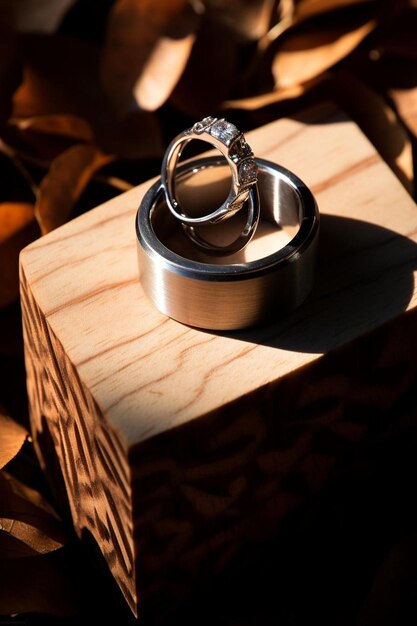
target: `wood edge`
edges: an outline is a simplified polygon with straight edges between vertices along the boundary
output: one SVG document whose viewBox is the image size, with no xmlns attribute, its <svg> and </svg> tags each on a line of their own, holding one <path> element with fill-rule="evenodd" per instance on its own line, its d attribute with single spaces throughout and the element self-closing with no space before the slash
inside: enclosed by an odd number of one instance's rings
<svg viewBox="0 0 417 626">
<path fill-rule="evenodd" d="M 125 438 L 106 417 L 75 367 L 38 305 L 26 278 L 24 264 L 20 269 L 20 280 L 27 388 L 29 398 L 31 430 L 36 453 L 44 472 L 51 463 L 50 451 L 58 456 L 60 473 L 47 476 L 63 512 L 70 512 L 77 536 L 81 539 L 87 534 L 93 538 L 103 558 L 108 564 L 129 607 L 136 617 L 138 612 L 131 490 L 131 474 L 128 460 L 129 448 Z M 123 551 L 123 561 L 129 561 L 131 570 L 128 576 L 120 574 L 117 568 Z M 129 518 L 112 529 L 111 522 L 120 517 L 120 504 L 128 512 Z M 117 545 L 108 557 L 107 553 L 122 534 L 121 528 L 125 529 L 124 549 Z M 109 489 L 110 479 L 116 483 L 117 495 Z M 91 418 L 93 426 L 82 423 L 87 415 Z M 122 473 L 116 471 L 117 465 L 124 468 Z M 112 463 L 110 457 L 117 458 L 118 464 Z M 73 452 L 77 453 L 77 459 L 73 458 Z M 84 459 L 81 467 L 79 460 Z"/>
</svg>

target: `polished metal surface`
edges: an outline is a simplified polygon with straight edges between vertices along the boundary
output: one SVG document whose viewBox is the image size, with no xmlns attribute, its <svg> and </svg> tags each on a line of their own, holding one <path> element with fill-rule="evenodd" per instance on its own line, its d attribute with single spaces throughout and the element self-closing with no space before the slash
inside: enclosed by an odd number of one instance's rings
<svg viewBox="0 0 417 626">
<path fill-rule="evenodd" d="M 163 160 L 161 170 L 161 179 L 167 205 L 174 217 L 183 223 L 192 226 L 199 224 L 215 224 L 231 217 L 242 208 L 249 198 L 253 189 L 257 182 L 257 168 L 253 153 L 241 132 L 232 124 L 223 119 L 207 117 L 174 138 L 167 148 Z M 182 208 L 176 193 L 177 169 L 178 162 L 182 152 L 188 143 L 196 139 L 207 142 L 219 150 L 226 160 L 231 170 L 232 182 L 229 192 L 226 198 L 217 209 L 211 211 L 206 215 L 195 217 L 186 214 Z M 199 243 L 198 236 L 195 243 Z M 252 213 L 249 209 L 248 216 Z"/>
<path fill-rule="evenodd" d="M 247 207 L 247 219 L 242 229 L 232 242 L 219 245 L 207 241 L 198 231 L 195 226 L 187 224 L 182 224 L 183 230 L 190 240 L 201 249 L 210 255 L 230 255 L 240 251 L 247 246 L 252 239 L 256 231 L 260 217 L 259 194 L 256 186 L 250 189 L 248 198 L 244 203 Z"/>
<path fill-rule="evenodd" d="M 313 195 L 300 179 L 284 168 L 263 159 L 257 159 L 261 214 L 260 225 L 254 238 L 246 248 L 233 256 L 212 258 L 197 249 L 185 236 L 179 223 L 166 209 L 164 190 L 159 179 L 146 193 L 138 210 L 136 222 L 140 276 L 143 288 L 148 297 L 161 312 L 185 324 L 213 330 L 227 330 L 243 328 L 269 321 L 281 316 L 302 302 L 312 289 L 319 228 L 319 214 Z M 178 192 L 190 185 L 189 194 L 192 198 L 197 187 L 201 192 L 194 197 L 197 204 L 212 192 L 220 194 L 225 184 L 221 176 L 222 161 L 215 157 L 208 157 L 184 164 L 177 170 Z M 193 187 L 193 179 L 204 174 L 211 180 L 202 193 L 200 184 Z M 283 246 L 281 237 L 286 228 L 290 234 Z M 239 215 L 226 223 L 231 227 L 240 228 L 239 224 L 231 224 Z M 225 237 L 223 221 L 219 235 Z"/>
</svg>

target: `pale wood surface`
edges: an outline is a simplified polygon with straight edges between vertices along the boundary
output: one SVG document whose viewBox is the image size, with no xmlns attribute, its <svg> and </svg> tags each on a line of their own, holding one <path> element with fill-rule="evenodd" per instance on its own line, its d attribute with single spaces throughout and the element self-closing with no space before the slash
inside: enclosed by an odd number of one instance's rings
<svg viewBox="0 0 417 626">
<path fill-rule="evenodd" d="M 273 536 L 285 515 L 320 490 L 332 474 L 390 419 L 409 409 L 409 398 L 414 398 L 417 375 L 417 316 L 415 291 L 417 212 L 414 202 L 353 123 L 331 107 L 323 107 L 301 120 L 281 120 L 255 132 L 248 138 L 256 153 L 291 168 L 314 190 L 322 213 L 320 257 L 316 286 L 309 300 L 289 317 L 263 328 L 226 334 L 200 332 L 163 317 L 147 302 L 138 283 L 134 215 L 147 183 L 73 221 L 26 248 L 21 257 L 21 287 L 28 389 L 35 448 L 60 500 L 68 502 L 76 533 L 92 535 L 134 613 L 161 614 L 219 572 L 244 548 Z"/>
<path fill-rule="evenodd" d="M 350 224 L 337 226 L 337 238 L 344 232 L 351 242 L 342 241 L 347 255 L 336 263 L 330 254 L 329 266 L 319 276 L 320 282 L 308 304 L 288 319 L 271 328 L 241 335 L 217 336 L 186 327 L 165 318 L 152 308 L 140 289 L 135 246 L 134 215 L 141 198 L 149 185 L 144 184 L 50 234 L 26 248 L 22 255 L 22 267 L 34 296 L 46 319 L 104 415 L 126 441 L 132 444 L 209 412 L 318 358 L 320 354 L 360 335 L 399 313 L 397 300 L 390 300 L 384 275 L 397 271 L 396 281 L 407 281 L 415 259 L 411 245 L 403 255 L 400 239 L 387 243 L 378 256 L 372 255 L 372 269 L 368 263 L 370 250 L 396 233 L 415 240 L 417 225 L 417 211 L 412 200 L 355 125 L 336 113 L 328 120 L 328 112 L 320 111 L 310 125 L 294 120 L 281 120 L 251 134 L 249 140 L 256 154 L 280 163 L 296 172 L 311 188 L 316 195 L 322 215 L 362 220 L 394 232 L 359 232 Z M 309 341 L 306 319 L 338 309 L 341 285 L 344 291 L 343 307 L 329 321 L 328 328 L 314 329 L 313 334 L 324 333 L 323 341 Z M 363 300 L 368 298 L 370 281 L 374 300 L 380 294 L 374 311 L 361 311 Z M 358 282 L 358 271 L 350 285 L 349 269 L 352 263 L 363 264 L 363 280 Z M 338 224 L 326 224 L 323 219 L 323 231 L 335 229 Z M 416 306 L 414 290 L 406 308 Z M 262 345 L 265 332 L 273 345 Z M 337 244 L 332 252 L 337 258 Z"/>
</svg>

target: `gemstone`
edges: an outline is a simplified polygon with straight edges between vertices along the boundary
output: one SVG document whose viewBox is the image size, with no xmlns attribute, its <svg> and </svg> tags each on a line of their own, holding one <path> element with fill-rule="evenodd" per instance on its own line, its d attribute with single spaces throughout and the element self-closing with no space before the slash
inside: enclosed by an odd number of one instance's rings
<svg viewBox="0 0 417 626">
<path fill-rule="evenodd" d="M 257 165 L 254 159 L 248 159 L 241 163 L 238 170 L 239 174 L 239 179 L 241 184 L 251 184 L 257 181 Z"/>
<path fill-rule="evenodd" d="M 248 143 L 247 143 L 244 138 L 242 134 L 233 144 L 230 149 L 229 154 L 230 158 L 236 163 L 243 159 L 254 155 Z"/>
<path fill-rule="evenodd" d="M 211 127 L 209 131 L 212 136 L 218 139 L 227 146 L 230 146 L 233 140 L 240 134 L 237 128 L 232 124 L 223 119 L 222 119 L 215 122 Z"/>
<path fill-rule="evenodd" d="M 210 116 L 204 118 L 199 122 L 195 123 L 192 128 L 192 132 L 199 134 L 201 133 L 208 128 L 208 127 L 217 119 Z"/>
</svg>

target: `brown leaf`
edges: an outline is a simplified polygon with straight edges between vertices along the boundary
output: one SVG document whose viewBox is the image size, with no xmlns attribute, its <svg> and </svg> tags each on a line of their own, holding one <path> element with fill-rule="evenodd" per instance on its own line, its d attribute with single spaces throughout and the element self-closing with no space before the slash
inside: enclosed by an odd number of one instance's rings
<svg viewBox="0 0 417 626">
<path fill-rule="evenodd" d="M 59 25 L 64 15 L 70 7 L 74 4 L 76 0 L 20 0 L 16 2 L 13 0 L 7 0 L 13 5 L 16 21 L 16 25 L 19 32 L 54 32 Z"/>
<path fill-rule="evenodd" d="M 384 98 L 352 74 L 340 71 L 335 76 L 332 85 L 332 92 L 344 109 L 361 128 L 410 193 L 412 193 L 414 185 L 413 178 L 413 163 L 412 148 L 409 136 L 393 110 L 389 107 Z"/>
<path fill-rule="evenodd" d="M 208 16 L 218 23 L 226 26 L 241 39 L 256 40 L 265 35 L 269 28 L 275 4 L 275 0 L 205 0 L 204 3 Z"/>
<path fill-rule="evenodd" d="M 320 76 L 303 84 L 297 85 L 282 89 L 278 89 L 264 93 L 245 98 L 240 98 L 233 100 L 228 100 L 223 103 L 223 108 L 228 109 L 254 110 L 287 100 L 292 100 L 300 97 L 309 89 L 317 85 L 320 81 Z"/>
<path fill-rule="evenodd" d="M 373 1 L 376 5 L 378 0 L 300 0 L 295 4 L 294 17 L 296 22 L 298 23 L 303 20 L 309 19 L 323 13 L 328 12 L 358 4 L 368 4 Z"/>
<path fill-rule="evenodd" d="M 10 475 L 5 472 L 0 472 L 0 559 L 30 556 L 37 554 L 44 554 L 62 547 L 67 542 L 67 537 L 59 517 L 40 493 L 28 487 Z"/>
<path fill-rule="evenodd" d="M 215 110 L 225 100 L 229 99 L 239 78 L 239 49 L 227 26 L 213 20 L 205 19 L 202 23 L 188 63 L 180 80 L 170 97 L 170 103 L 186 114 L 197 118 Z"/>
<path fill-rule="evenodd" d="M 19 294 L 19 254 L 21 250 L 39 236 L 39 229 L 34 214 L 34 208 L 32 204 L 23 202 L 5 202 L 0 204 L 0 307 L 6 306 L 15 300 Z"/>
<path fill-rule="evenodd" d="M 416 139 L 417 137 L 417 85 L 407 89 L 391 89 L 389 93 L 394 102 L 400 116 L 408 128 L 413 134 Z"/>
<path fill-rule="evenodd" d="M 159 122 L 155 114 L 143 111 L 135 111 L 124 117 L 117 116 L 100 80 L 100 51 L 98 47 L 86 42 L 61 36 L 33 35 L 21 36 L 21 45 L 24 62 L 24 72 L 22 84 L 14 94 L 13 105 L 13 119 L 21 118 L 25 119 L 42 116 L 70 115 L 79 117 L 91 126 L 97 145 L 102 151 L 114 153 L 122 157 L 129 158 L 160 157 L 162 150 L 162 142 Z M 38 140 L 39 155 L 43 156 L 42 143 Z"/>
<path fill-rule="evenodd" d="M 38 133 L 42 133 L 63 136 L 82 141 L 91 142 L 93 139 L 93 134 L 90 125 L 83 119 L 77 116 L 69 114 L 63 115 L 56 114 L 54 115 L 40 115 L 35 117 L 23 118 L 11 118 L 9 121 L 10 124 L 16 127 L 21 131 L 33 131 Z"/>
<path fill-rule="evenodd" d="M 37 116 L 63 114 L 79 115 L 89 122 L 94 121 L 94 115 L 99 118 L 103 114 L 99 104 L 106 108 L 105 96 L 98 80 L 99 56 L 99 49 L 92 44 L 59 36 L 37 35 L 26 35 L 19 38 L 24 66 L 23 81 L 14 95 L 13 118 L 29 118 Z"/>
<path fill-rule="evenodd" d="M 0 2 L 0 124 L 7 119 L 11 109 L 11 105 L 12 95 L 19 83 L 20 77 L 17 49 L 17 40 L 15 30 L 13 7 L 10 3 Z"/>
<path fill-rule="evenodd" d="M 181 76 L 188 61 L 190 53 L 195 41 L 195 34 L 192 33 L 178 39 L 167 37 L 160 37 L 156 43 L 153 50 L 142 71 L 133 89 L 133 93 L 136 101 L 141 108 L 145 110 L 152 111 L 156 110 L 167 100 Z"/>
<path fill-rule="evenodd" d="M 279 18 L 258 42 L 258 46 L 260 50 L 264 50 L 274 42 L 280 38 L 290 30 L 308 20 L 312 19 L 321 14 L 328 13 L 345 8 L 351 8 L 352 5 L 363 4 L 368 6 L 372 0 L 282 0 L 278 5 L 279 13 Z M 373 0 L 375 3 L 379 0 Z"/>
<path fill-rule="evenodd" d="M 35 207 L 35 215 L 40 225 L 42 234 L 45 234 L 65 223 L 68 219 L 72 209 L 93 174 L 99 169 L 111 161 L 114 157 L 101 153 L 94 145 L 77 144 L 59 155 L 52 163 L 49 171 L 41 182 Z"/>
<path fill-rule="evenodd" d="M 193 31 L 196 25 L 196 19 L 190 19 L 190 6 L 186 0 L 161 0 L 156 3 L 151 0 L 118 0 L 114 5 L 109 15 L 106 41 L 103 52 L 102 77 L 105 88 L 119 110 L 126 111 L 131 108 L 132 94 L 136 91 L 141 95 L 140 84 L 134 89 L 148 62 L 155 73 L 155 66 L 161 65 L 155 59 L 166 60 L 168 53 L 166 44 L 163 53 L 157 48 L 160 37 L 166 36 L 171 30 L 185 30 L 185 43 L 181 46 L 172 45 L 167 48 L 176 56 L 170 63 L 171 70 L 175 68 L 173 75 L 166 85 L 162 83 L 158 86 L 162 93 L 158 99 L 154 94 L 152 100 L 164 101 L 181 73 L 193 42 Z M 157 76 L 168 77 L 159 66 Z"/>
<path fill-rule="evenodd" d="M 27 430 L 8 415 L 5 410 L 0 405 L 0 468 L 4 467 L 20 450 L 28 434 Z"/>
<path fill-rule="evenodd" d="M 375 27 L 376 23 L 372 20 L 353 29 L 347 29 L 343 27 L 306 33 L 291 33 L 280 46 L 273 63 L 272 69 L 276 86 L 280 88 L 288 88 L 305 82 L 312 79 L 322 73 L 350 53 Z"/>
</svg>

